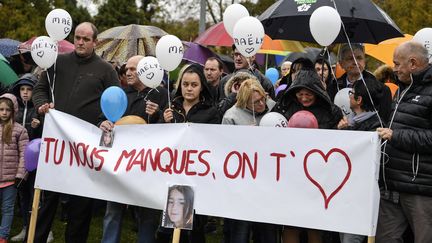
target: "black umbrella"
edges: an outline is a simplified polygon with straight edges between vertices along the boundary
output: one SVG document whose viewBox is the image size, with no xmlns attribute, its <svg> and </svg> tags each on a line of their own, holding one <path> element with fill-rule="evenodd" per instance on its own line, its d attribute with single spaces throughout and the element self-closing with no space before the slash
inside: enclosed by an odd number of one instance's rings
<svg viewBox="0 0 432 243">
<path fill-rule="evenodd" d="M 279 0 L 271 6 L 263 13 L 259 17 L 265 29 L 265 33 L 273 39 L 277 39 L 296 40 L 310 42 L 315 42 L 310 31 L 309 24 L 310 17 L 315 10 L 322 6 L 329 6 L 334 8 L 335 5 L 345 27 L 348 36 L 351 42 L 358 43 L 372 43 L 376 44 L 384 40 L 396 37 L 403 37 L 403 35 L 398 27 L 390 17 L 381 9 L 369 0 L 323 0 L 307 1 Z M 346 43 L 347 40 L 342 27 L 341 30 L 334 43 Z"/>
<path fill-rule="evenodd" d="M 311 47 L 307 47 L 303 50 L 306 52 L 293 52 L 289 54 L 285 57 L 284 61 L 290 61 L 292 62 L 299 58 L 307 58 L 313 62 L 319 57 L 325 58 L 327 60 L 333 64 L 331 65 L 336 64 L 337 58 L 335 54 L 331 53 L 330 54 L 330 59 L 329 59 L 327 54 L 323 54 L 323 50 L 319 48 Z"/>
</svg>

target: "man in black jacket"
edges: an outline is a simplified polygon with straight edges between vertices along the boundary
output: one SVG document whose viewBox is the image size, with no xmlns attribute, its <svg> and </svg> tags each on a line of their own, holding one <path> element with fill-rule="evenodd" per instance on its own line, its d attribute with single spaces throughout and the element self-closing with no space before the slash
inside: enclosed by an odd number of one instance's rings
<svg viewBox="0 0 432 243">
<path fill-rule="evenodd" d="M 94 49 L 96 45 L 98 32 L 95 26 L 87 21 L 78 25 L 75 30 L 74 41 L 75 51 L 69 54 L 59 55 L 54 66 L 49 69 L 47 73 L 43 73 L 40 80 L 35 87 L 33 92 L 33 101 L 36 108 L 40 114 L 48 113 L 49 108 L 54 108 L 77 117 L 97 126 L 98 117 L 101 112 L 100 103 L 100 98 L 104 90 L 111 86 L 119 86 L 119 82 L 117 74 L 111 65 L 95 54 Z M 83 243 L 87 241 L 92 212 L 93 199 L 77 196 L 69 195 L 67 224 L 65 234 L 65 242 L 70 243 Z M 34 242 L 37 243 L 45 243 L 53 221 L 55 216 L 60 194 L 55 192 L 44 191 L 43 200 L 38 216 Z"/>
<path fill-rule="evenodd" d="M 376 238 L 377 243 L 383 242 L 387 243 L 396 242 L 402 242 L 402 235 L 409 225 L 414 233 L 415 243 L 426 242 L 432 242 L 432 183 L 432 68 L 428 61 L 428 52 L 421 44 L 413 42 L 406 42 L 397 47 L 394 53 L 394 70 L 400 82 L 400 89 L 395 98 L 390 122 L 388 128 L 381 128 L 377 129 L 379 136 L 387 142 L 384 151 L 386 155 L 383 160 L 381 177 L 382 192 Z"/>
<path fill-rule="evenodd" d="M 327 88 L 327 92 L 333 102 L 338 91 L 344 88 L 352 88 L 353 84 L 358 81 L 361 81 L 361 79 L 368 80 L 379 83 L 378 85 L 384 90 L 384 92 L 379 102 L 374 103 L 375 109 L 377 109 L 380 116 L 383 122 L 387 122 L 390 113 L 391 103 L 392 98 L 390 89 L 386 86 L 380 82 L 378 82 L 373 74 L 365 70 L 366 64 L 365 50 L 363 45 L 354 43 L 350 45 L 346 44 L 342 45 L 339 52 L 339 62 L 341 66 L 346 72 L 343 76 L 339 78 L 336 82 L 332 82 Z"/>
</svg>

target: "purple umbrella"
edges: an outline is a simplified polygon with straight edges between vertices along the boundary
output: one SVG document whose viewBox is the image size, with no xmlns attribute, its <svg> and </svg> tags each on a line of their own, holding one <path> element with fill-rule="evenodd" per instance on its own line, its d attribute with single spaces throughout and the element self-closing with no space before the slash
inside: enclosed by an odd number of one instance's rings
<svg viewBox="0 0 432 243">
<path fill-rule="evenodd" d="M 0 40 L 0 54 L 1 54 L 5 57 L 9 57 L 14 54 L 18 53 L 18 45 L 22 43 L 21 42 L 11 39 L 7 38 L 3 38 L 1 39 Z"/>
<path fill-rule="evenodd" d="M 197 63 L 203 65 L 205 65 L 206 60 L 210 57 L 216 57 L 217 55 L 215 54 L 209 49 L 199 44 L 191 42 L 184 42 L 182 43 L 186 46 L 186 50 L 184 54 L 183 59 L 188 61 L 190 62 Z"/>
<path fill-rule="evenodd" d="M 203 67 L 205 64 L 206 60 L 210 57 L 216 57 L 220 59 L 225 64 L 224 67 L 224 73 L 230 73 L 229 66 L 233 65 L 233 61 L 230 57 L 226 57 L 222 55 L 219 55 L 215 53 L 208 48 L 196 43 L 183 41 L 183 45 L 187 48 L 184 54 L 183 59 L 184 60 L 202 65 Z"/>
</svg>

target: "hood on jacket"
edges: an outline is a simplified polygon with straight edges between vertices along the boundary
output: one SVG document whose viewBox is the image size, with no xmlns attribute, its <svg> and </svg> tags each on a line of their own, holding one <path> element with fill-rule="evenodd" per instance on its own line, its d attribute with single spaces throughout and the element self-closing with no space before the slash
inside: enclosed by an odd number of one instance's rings
<svg viewBox="0 0 432 243">
<path fill-rule="evenodd" d="M 249 70 L 243 69 L 238 71 L 233 75 L 231 77 L 226 83 L 224 87 L 224 92 L 226 97 L 228 97 L 231 93 L 232 87 L 234 84 L 238 84 L 239 85 L 244 81 L 248 79 L 253 79 L 258 80 Z"/>
<path fill-rule="evenodd" d="M 32 74 L 30 73 L 26 73 L 17 80 L 14 84 L 11 89 L 11 92 L 15 95 L 17 99 L 21 100 L 20 93 L 20 87 L 23 85 L 27 85 L 32 87 L 33 89 L 34 87 L 38 81 L 36 77 Z"/>
<path fill-rule="evenodd" d="M 293 99 L 291 100 L 298 103 L 296 93 L 303 88 L 308 89 L 316 95 L 316 99 L 315 104 L 329 107 L 333 106 L 329 96 L 323 88 L 318 75 L 315 70 L 300 70 L 296 78 L 291 85 L 283 95 L 282 99 Z"/>
<path fill-rule="evenodd" d="M 12 101 L 14 106 L 14 113 L 17 114 L 18 112 L 18 104 L 17 99 L 13 94 L 9 93 L 6 93 L 2 95 L 1 94 L 0 98 L 6 98 Z"/>
<path fill-rule="evenodd" d="M 200 93 L 200 101 L 204 101 L 205 103 L 212 104 L 214 100 L 213 97 L 209 84 L 208 84 L 204 74 L 203 69 L 200 65 L 194 64 L 192 64 L 184 70 L 183 74 L 189 72 L 196 73 L 199 77 L 202 88 L 202 89 Z M 176 91 L 174 97 L 174 99 L 178 99 L 178 98 L 182 97 L 182 93 L 181 78 Z"/>
</svg>

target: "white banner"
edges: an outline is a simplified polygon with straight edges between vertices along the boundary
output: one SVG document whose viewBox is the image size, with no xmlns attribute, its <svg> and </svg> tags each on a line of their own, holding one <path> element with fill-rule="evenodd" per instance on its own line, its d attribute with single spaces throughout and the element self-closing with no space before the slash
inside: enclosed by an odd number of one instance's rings
<svg viewBox="0 0 432 243">
<path fill-rule="evenodd" d="M 195 187 L 195 213 L 230 218 L 287 225 L 375 236 L 379 198 L 378 179 L 380 144 L 377 133 L 329 130 L 195 124 L 161 124 L 116 126 L 114 130 L 114 142 L 112 148 L 99 147 L 101 130 L 94 126 L 70 115 L 52 109 L 46 117 L 35 187 L 42 189 L 159 209 L 164 209 L 168 184 L 186 184 Z"/>
</svg>

